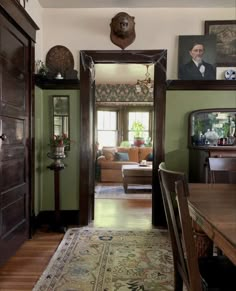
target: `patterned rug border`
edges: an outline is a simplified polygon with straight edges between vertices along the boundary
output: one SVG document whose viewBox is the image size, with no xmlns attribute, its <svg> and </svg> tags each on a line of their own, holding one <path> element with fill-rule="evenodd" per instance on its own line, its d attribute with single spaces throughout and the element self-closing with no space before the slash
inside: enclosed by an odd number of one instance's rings
<svg viewBox="0 0 236 291">
<path fill-rule="evenodd" d="M 69 249 L 74 249 L 79 237 L 82 237 L 85 232 L 93 232 L 93 236 L 97 232 L 101 232 L 100 235 L 107 236 L 114 231 L 113 236 L 119 236 L 126 235 L 127 238 L 129 233 L 131 235 L 137 232 L 139 236 L 143 234 L 152 236 L 154 234 L 164 234 L 164 235 L 168 234 L 168 230 L 156 229 L 145 230 L 135 229 L 119 229 L 113 228 L 113 229 L 93 227 L 83 227 L 79 228 L 72 228 L 68 229 L 55 252 L 51 259 L 46 268 L 32 290 L 33 291 L 60 290 L 52 288 L 49 284 L 56 284 L 57 281 L 60 280 L 61 275 L 59 276 L 50 275 L 57 271 L 61 264 L 66 262 L 70 256 L 72 252 L 69 251 Z M 157 291 L 172 290 L 168 288 L 171 286 L 166 286 L 162 289 L 158 289 Z M 61 290 L 73 290 L 88 291 L 83 289 L 60 289 Z M 127 288 L 130 290 L 148 290 L 146 289 L 137 289 Z M 167 249 L 170 250 L 170 245 L 165 247 L 169 248 Z M 109 291 L 114 289 L 103 289 Z M 99 286 L 103 284 L 103 280 L 99 285 Z M 104 290 L 99 288 L 98 290 Z M 47 288 L 45 289 L 46 284 Z"/>
</svg>

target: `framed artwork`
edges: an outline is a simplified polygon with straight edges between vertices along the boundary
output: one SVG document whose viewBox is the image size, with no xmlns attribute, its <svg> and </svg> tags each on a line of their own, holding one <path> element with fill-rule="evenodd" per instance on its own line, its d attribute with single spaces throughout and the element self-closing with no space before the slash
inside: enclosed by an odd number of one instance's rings
<svg viewBox="0 0 236 291">
<path fill-rule="evenodd" d="M 69 113 L 69 96 L 55 96 L 54 94 L 53 99 L 53 107 L 54 115 L 58 115 L 63 116 L 63 115 L 67 116 Z"/>
<path fill-rule="evenodd" d="M 236 20 L 222 20 L 218 21 L 205 21 L 205 34 L 210 35 L 215 35 L 216 37 L 216 62 L 217 66 L 222 67 L 229 67 L 236 66 Z"/>
<path fill-rule="evenodd" d="M 184 35 L 179 37 L 178 60 L 178 78 L 182 80 L 216 80 L 216 36 L 212 35 Z"/>
</svg>

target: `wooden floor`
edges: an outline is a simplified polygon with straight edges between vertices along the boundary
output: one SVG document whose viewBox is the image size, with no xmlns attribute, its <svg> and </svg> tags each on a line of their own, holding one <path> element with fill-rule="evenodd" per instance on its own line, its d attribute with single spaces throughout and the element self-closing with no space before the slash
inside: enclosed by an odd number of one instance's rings
<svg viewBox="0 0 236 291">
<path fill-rule="evenodd" d="M 63 237 L 63 234 L 43 231 L 42 229 L 34 235 L 32 239 L 24 243 L 18 251 L 0 270 L 0 290 L 3 291 L 11 290 L 18 291 L 24 291 L 31 290 L 46 267 L 50 259 Z M 127 200 L 95 199 L 95 217 L 94 222 L 89 226 L 94 227 L 102 227 L 122 229 L 126 228 L 139 229 L 152 229 L 151 218 L 151 200 Z"/>
</svg>

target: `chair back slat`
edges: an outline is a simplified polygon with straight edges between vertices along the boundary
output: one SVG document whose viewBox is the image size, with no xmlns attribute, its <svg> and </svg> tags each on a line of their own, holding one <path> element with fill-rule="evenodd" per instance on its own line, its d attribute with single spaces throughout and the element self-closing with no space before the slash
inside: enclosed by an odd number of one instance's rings
<svg viewBox="0 0 236 291">
<path fill-rule="evenodd" d="M 195 291 L 202 291 L 200 272 L 199 271 L 197 255 L 195 244 L 188 207 L 187 198 L 189 194 L 187 181 L 184 173 L 167 170 L 164 163 L 161 163 L 158 170 L 164 206 L 169 232 L 172 246 L 175 274 L 175 290 L 182 290 L 181 284 L 184 282 L 188 290 Z M 179 180 L 182 183 L 176 185 Z M 177 191 L 179 196 L 177 198 Z M 182 281 L 178 278 L 181 277 Z"/>
<path fill-rule="evenodd" d="M 230 157 L 210 157 L 208 160 L 210 173 L 211 183 L 236 183 L 236 158 Z"/>
</svg>

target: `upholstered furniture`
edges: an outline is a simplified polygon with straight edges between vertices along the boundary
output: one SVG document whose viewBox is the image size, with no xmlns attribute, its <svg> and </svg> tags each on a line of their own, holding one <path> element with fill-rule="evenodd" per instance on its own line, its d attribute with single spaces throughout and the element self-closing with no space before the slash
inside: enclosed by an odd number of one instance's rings
<svg viewBox="0 0 236 291">
<path fill-rule="evenodd" d="M 97 163 L 100 169 L 100 182 L 107 182 L 122 183 L 123 179 L 122 178 L 122 172 L 121 170 L 123 165 L 137 165 L 143 160 L 152 160 L 152 151 L 153 151 L 152 147 L 127 147 L 129 148 L 121 147 L 103 147 L 101 156 L 97 158 Z"/>
<path fill-rule="evenodd" d="M 152 185 L 152 164 L 147 164 L 146 166 L 142 166 L 138 164 L 139 165 L 124 165 L 122 166 L 122 170 L 123 184 L 125 193 L 129 192 L 128 191 L 128 185 L 131 184 L 137 184 L 148 185 Z"/>
</svg>

